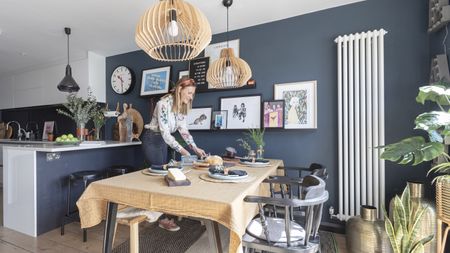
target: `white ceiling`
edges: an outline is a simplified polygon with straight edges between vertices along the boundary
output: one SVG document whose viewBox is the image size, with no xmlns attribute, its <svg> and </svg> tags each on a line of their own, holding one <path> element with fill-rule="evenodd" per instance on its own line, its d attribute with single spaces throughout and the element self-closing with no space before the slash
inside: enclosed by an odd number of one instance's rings
<svg viewBox="0 0 450 253">
<path fill-rule="evenodd" d="M 71 60 L 84 59 L 87 55 L 87 51 L 92 51 L 105 56 L 109 56 L 137 50 L 134 40 L 135 25 L 142 14 L 158 0 L 30 0 L 0 0 L 0 76 L 34 69 L 66 62 L 66 38 L 63 27 L 72 27 L 72 34 L 70 38 L 70 52 Z M 364 0 L 235 0 L 229 11 L 230 19 L 230 30 L 238 29 L 287 18 L 351 3 L 358 2 Z M 207 16 L 214 34 L 226 31 L 226 9 L 222 4 L 222 0 L 186 0 L 196 6 Z"/>
</svg>

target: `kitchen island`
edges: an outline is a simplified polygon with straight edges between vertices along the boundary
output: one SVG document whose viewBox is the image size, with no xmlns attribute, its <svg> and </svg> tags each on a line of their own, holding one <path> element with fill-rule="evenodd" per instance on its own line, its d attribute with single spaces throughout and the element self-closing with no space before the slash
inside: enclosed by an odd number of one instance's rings
<svg viewBox="0 0 450 253">
<path fill-rule="evenodd" d="M 51 143 L 9 143 L 5 141 L 1 143 L 3 147 L 3 212 L 4 226 L 11 229 L 33 236 L 44 233 L 60 226 L 62 218 L 66 211 L 67 187 L 68 175 L 75 172 L 86 170 L 103 171 L 107 168 L 114 165 L 127 165 L 139 167 L 144 165 L 140 142 L 123 142 L 109 141 L 76 145 L 59 145 Z M 81 184 L 74 188 L 71 206 L 74 210 L 77 197 L 83 188 Z"/>
</svg>

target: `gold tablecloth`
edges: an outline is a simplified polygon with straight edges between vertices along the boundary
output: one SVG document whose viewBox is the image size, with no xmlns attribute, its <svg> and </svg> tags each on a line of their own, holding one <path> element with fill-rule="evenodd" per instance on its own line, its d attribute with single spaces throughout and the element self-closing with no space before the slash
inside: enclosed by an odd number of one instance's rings
<svg viewBox="0 0 450 253">
<path fill-rule="evenodd" d="M 251 182 L 229 184 L 208 182 L 200 179 L 199 175 L 208 172 L 194 169 L 185 174 L 191 182 L 191 186 L 168 187 L 163 177 L 143 175 L 140 171 L 93 182 L 88 187 L 77 202 L 81 221 L 81 227 L 85 228 L 97 225 L 106 217 L 106 207 L 108 201 L 129 206 L 166 213 L 179 216 L 187 216 L 207 219 L 215 221 L 230 229 L 230 238 L 229 253 L 237 252 L 241 244 L 241 238 L 245 231 L 247 225 L 257 213 L 257 204 L 244 203 L 243 198 L 247 195 L 269 196 L 269 190 L 267 184 L 260 184 L 268 175 L 275 175 L 278 167 L 283 165 L 282 160 L 270 160 L 270 167 L 256 168 L 238 165 L 232 168 L 246 170 L 249 175 L 256 178 Z"/>
</svg>

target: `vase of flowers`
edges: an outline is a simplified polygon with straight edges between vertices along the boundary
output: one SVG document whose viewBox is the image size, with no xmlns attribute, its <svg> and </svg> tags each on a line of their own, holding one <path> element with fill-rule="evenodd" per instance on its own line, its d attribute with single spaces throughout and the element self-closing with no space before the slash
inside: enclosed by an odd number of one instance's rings
<svg viewBox="0 0 450 253">
<path fill-rule="evenodd" d="M 92 118 L 92 111 L 97 105 L 96 97 L 92 95 L 92 91 L 88 88 L 88 95 L 86 100 L 81 97 L 77 97 L 76 93 L 72 93 L 67 96 L 67 102 L 62 104 L 66 110 L 57 109 L 58 113 L 68 117 L 75 121 L 77 128 L 77 136 L 81 141 L 85 140 L 86 132 L 87 132 L 86 125 L 88 121 Z"/>
<path fill-rule="evenodd" d="M 92 119 L 94 124 L 95 130 L 95 140 L 100 140 L 101 138 L 100 139 L 101 128 L 105 125 L 106 121 L 106 117 L 104 115 L 105 110 L 106 112 L 106 108 L 105 107 L 97 106 L 93 108 L 92 113 Z"/>
<path fill-rule="evenodd" d="M 256 158 L 258 159 L 262 159 L 264 156 L 264 145 L 265 147 L 264 137 L 265 129 L 249 129 L 247 133 L 244 134 L 247 135 L 248 139 L 251 139 L 254 143 L 256 146 Z"/>
</svg>

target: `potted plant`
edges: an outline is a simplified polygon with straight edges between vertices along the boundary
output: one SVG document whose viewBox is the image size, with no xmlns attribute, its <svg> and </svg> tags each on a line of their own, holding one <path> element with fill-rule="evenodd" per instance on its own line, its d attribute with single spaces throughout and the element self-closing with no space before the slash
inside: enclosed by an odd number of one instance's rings
<svg viewBox="0 0 450 253">
<path fill-rule="evenodd" d="M 420 221 L 426 211 L 426 207 L 421 207 L 417 210 L 412 207 L 410 199 L 410 191 L 408 186 L 406 186 L 401 197 L 395 195 L 393 206 L 393 212 L 391 220 L 384 210 L 385 220 L 385 228 L 394 253 L 424 253 L 424 246 L 432 241 L 434 236 L 432 233 L 424 238 L 418 238 L 420 227 Z"/>
<path fill-rule="evenodd" d="M 97 105 L 96 98 L 92 95 L 92 91 L 88 88 L 88 95 L 86 100 L 81 97 L 77 97 L 76 93 L 72 93 L 67 96 L 67 102 L 62 104 L 66 110 L 57 109 L 57 112 L 74 120 L 77 126 L 77 135 L 80 140 L 84 140 L 85 132 L 86 132 L 85 127 L 87 123 L 92 117 L 92 111 Z"/>
<path fill-rule="evenodd" d="M 95 138 L 96 140 L 100 140 L 100 132 L 101 128 L 105 125 L 106 121 L 106 117 L 104 115 L 105 110 L 106 112 L 106 108 L 101 106 L 96 106 L 92 109 L 91 114 L 92 120 L 94 124 L 95 130 Z"/>
<path fill-rule="evenodd" d="M 428 173 L 439 173 L 432 181 L 437 182 L 436 193 L 437 193 L 436 206 L 437 212 L 443 214 L 437 218 L 443 220 L 450 220 L 450 216 L 446 215 L 450 210 L 445 210 L 450 207 L 441 201 L 450 198 L 450 192 L 445 190 L 450 188 L 450 157 L 445 150 L 445 139 L 450 136 L 450 88 L 449 84 L 441 81 L 430 85 L 420 87 L 418 96 L 416 98 L 417 102 L 423 104 L 427 101 L 435 103 L 440 110 L 437 110 L 423 113 L 417 116 L 415 120 L 415 128 L 426 132 L 428 136 L 427 139 L 422 136 L 415 136 L 404 139 L 396 143 L 390 144 L 385 146 L 380 158 L 401 164 L 410 164 L 415 165 L 432 160 L 439 157 L 443 162 L 431 168 Z M 436 217 L 428 223 L 428 227 L 423 229 L 435 231 Z M 442 222 L 438 222 L 437 232 L 441 230 Z M 435 248 L 435 242 L 425 247 Z M 442 238 L 438 235 L 438 249 L 440 246 L 440 242 Z M 433 214 L 434 211 L 430 205 L 428 212 Z"/>
<path fill-rule="evenodd" d="M 264 138 L 265 129 L 249 129 L 249 131 L 244 133 L 245 137 L 239 139 L 236 141 L 240 142 L 240 146 L 242 147 L 249 152 L 250 154 L 252 149 L 250 144 L 249 143 L 251 140 L 256 146 L 256 158 L 263 158 L 264 148 L 265 145 Z"/>
</svg>

